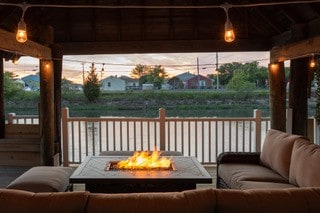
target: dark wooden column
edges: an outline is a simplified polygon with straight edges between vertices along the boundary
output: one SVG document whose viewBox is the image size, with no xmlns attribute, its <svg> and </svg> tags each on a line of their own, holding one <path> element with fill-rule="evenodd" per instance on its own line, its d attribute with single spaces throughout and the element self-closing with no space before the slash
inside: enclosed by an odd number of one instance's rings
<svg viewBox="0 0 320 213">
<path fill-rule="evenodd" d="M 55 154 L 54 148 L 55 136 L 55 124 L 54 101 L 54 65 L 52 60 L 47 60 L 41 59 L 40 62 L 40 104 L 39 108 L 40 120 L 41 147 L 41 164 L 47 166 L 54 166 L 55 164 L 54 154 Z M 39 41 L 43 44 L 49 47 L 53 44 L 53 28 L 50 26 L 42 26 L 42 30 L 39 35 Z"/>
<path fill-rule="evenodd" d="M 4 138 L 5 136 L 5 109 L 4 104 L 5 100 L 4 95 L 4 68 L 3 57 L 3 53 L 4 52 L 0 51 L 0 138 Z"/>
<path fill-rule="evenodd" d="M 59 154 L 59 163 L 60 165 L 62 161 L 61 148 L 61 86 L 62 72 L 62 68 L 63 62 L 62 64 L 63 56 L 62 51 L 60 47 L 56 45 L 52 45 L 52 51 L 54 66 L 54 99 L 55 129 L 55 140 L 54 138 L 55 144 L 55 154 Z"/>
<path fill-rule="evenodd" d="M 301 58 L 297 59 L 291 60 L 290 65 L 290 71 L 289 82 L 290 80 L 289 89 L 289 106 L 292 110 L 292 133 L 307 136 L 307 128 L 308 110 L 307 106 L 308 88 L 308 84 L 309 58 Z"/>
<path fill-rule="evenodd" d="M 271 128 L 274 129 L 282 131 L 286 131 L 286 88 L 284 63 L 280 62 L 279 63 L 269 64 L 269 72 L 270 100 L 270 112 L 271 124 Z"/>
<path fill-rule="evenodd" d="M 54 83 L 53 62 L 49 60 L 40 60 L 40 111 L 40 123 L 41 145 L 41 164 L 47 166 L 54 166 L 54 96 L 53 85 Z"/>
</svg>

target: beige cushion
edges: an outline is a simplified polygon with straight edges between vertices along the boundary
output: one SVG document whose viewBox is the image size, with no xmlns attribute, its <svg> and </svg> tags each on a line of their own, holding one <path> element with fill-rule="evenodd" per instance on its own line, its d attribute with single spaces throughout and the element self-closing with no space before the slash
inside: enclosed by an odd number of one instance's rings
<svg viewBox="0 0 320 213">
<path fill-rule="evenodd" d="M 244 188 L 242 183 L 241 185 L 239 181 L 245 181 L 264 182 L 283 183 L 288 183 L 288 180 L 284 178 L 270 169 L 260 165 L 252 164 L 234 164 L 229 163 L 225 164 L 220 164 L 218 168 L 218 174 L 230 188 L 238 189 L 240 188 Z"/>
<path fill-rule="evenodd" d="M 302 137 L 302 136 L 285 133 L 277 130 L 270 129 L 267 133 L 264 142 L 260 158 L 261 164 L 272 169 L 278 173 L 282 176 L 288 179 L 289 177 L 289 172 L 291 156 L 292 150 L 295 140 Z"/>
<path fill-rule="evenodd" d="M 39 167 L 34 167 L 30 169 L 16 179 L 7 186 L 8 189 L 16 189 L 34 192 L 61 192 L 66 190 L 69 184 L 69 177 L 73 174 L 73 169 L 68 167 L 59 167 L 41 166 L 37 166 Z"/>
<path fill-rule="evenodd" d="M 85 208 L 89 194 L 88 192 L 78 192 L 50 193 L 36 193 L 18 190 L 0 189 L 0 212 L 5 213 L 54 213 L 85 213 Z"/>
<path fill-rule="evenodd" d="M 308 141 L 303 139 L 298 139 L 295 144 L 293 148 L 291 162 L 289 179 L 290 183 L 296 184 L 301 187 L 320 187 L 320 146 L 319 146 Z"/>
<path fill-rule="evenodd" d="M 214 212 L 225 213 L 276 213 L 280 212 L 287 213 L 296 213 L 319 212 L 320 206 L 320 188 L 315 189 L 309 188 L 291 188 L 289 189 L 263 189 L 241 190 L 215 190 L 217 202 L 216 208 Z"/>
<path fill-rule="evenodd" d="M 161 193 L 142 193 L 120 194 L 97 194 L 91 193 L 87 205 L 87 213 L 117 212 L 120 213 L 143 212 L 158 213 L 184 212 L 193 213 L 210 213 L 214 212 L 215 204 L 216 206 L 214 192 L 212 189 L 199 189 L 197 190 L 193 190 L 181 192 Z"/>
</svg>

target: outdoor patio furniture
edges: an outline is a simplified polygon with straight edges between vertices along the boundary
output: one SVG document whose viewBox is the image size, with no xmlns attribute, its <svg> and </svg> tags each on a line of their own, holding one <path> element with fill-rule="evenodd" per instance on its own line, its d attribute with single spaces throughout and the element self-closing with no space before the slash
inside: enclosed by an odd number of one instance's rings
<svg viewBox="0 0 320 213">
<path fill-rule="evenodd" d="M 36 193 L 14 190 L 0 189 L 0 206 L 1 212 L 10 213 L 22 212 L 27 213 L 86 213 L 99 213 L 103 212 L 122 213 L 185 213 L 231 213 L 235 212 L 240 213 L 264 213 L 277 212 L 304 213 L 319 212 L 320 206 L 320 188 L 302 188 L 280 189 L 264 189 L 242 190 L 226 190 L 207 188 L 209 189 L 199 189 L 180 192 L 152 193 L 104 194 L 105 193 L 91 193 L 84 191 L 79 192 L 41 193 Z"/>
<path fill-rule="evenodd" d="M 28 191 L 35 192 L 61 192 L 69 190 L 72 190 L 72 186 L 69 182 L 69 177 L 73 174 L 73 169 L 69 167 L 62 167 L 40 166 L 36 166 L 38 167 L 33 167 L 24 173 L 9 184 L 6 188 L 9 189 L 15 189 Z"/>
<path fill-rule="evenodd" d="M 320 160 L 320 146 L 312 143 L 306 138 L 299 135 L 295 135 L 271 129 L 267 132 L 261 153 L 246 153 L 244 152 L 222 153 L 217 160 L 217 188 L 247 189 L 262 188 L 281 188 L 304 187 L 320 187 L 320 172 L 319 168 Z"/>
</svg>

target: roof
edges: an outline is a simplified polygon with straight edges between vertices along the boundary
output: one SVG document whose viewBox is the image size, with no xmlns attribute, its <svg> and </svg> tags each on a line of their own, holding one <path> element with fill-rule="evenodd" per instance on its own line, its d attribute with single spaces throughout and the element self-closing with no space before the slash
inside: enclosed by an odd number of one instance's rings
<svg viewBox="0 0 320 213">
<path fill-rule="evenodd" d="M 194 77 L 196 75 L 189 73 L 191 72 L 187 72 L 174 76 L 184 82 Z"/>
<path fill-rule="evenodd" d="M 78 0 L 64 1 L 48 0 L 44 1 L 36 0 L 29 0 L 24 19 L 27 25 L 27 31 L 30 39 L 43 44 L 43 33 L 47 32 L 47 26 L 52 26 L 54 43 L 61 46 L 64 55 L 122 53 L 157 53 L 182 52 L 270 51 L 273 46 L 282 45 L 317 36 L 320 34 L 320 1 L 288 1 L 252 0 L 248 1 L 228 0 L 228 13 L 236 34 L 236 40 L 232 43 L 226 43 L 223 39 L 224 25 L 226 21 L 225 0 L 143 0 L 112 0 L 108 1 L 100 0 Z M 10 2 L 20 4 L 22 0 L 5 0 L 0 2 L 0 28 L 11 32 L 15 32 L 22 13 L 21 7 L 2 5 Z"/>
<path fill-rule="evenodd" d="M 40 82 L 40 80 L 39 75 L 28 75 L 26 76 L 21 78 L 24 82 L 29 81 Z"/>
<path fill-rule="evenodd" d="M 126 81 L 122 79 L 117 77 L 118 76 L 109 76 L 100 80 L 102 81 L 100 82 L 109 81 L 111 80 L 112 81 L 124 82 Z"/>
<path fill-rule="evenodd" d="M 130 76 L 121 75 L 123 76 L 118 77 L 121 79 L 126 81 L 127 82 L 139 82 L 139 79 L 128 77 Z"/>
</svg>

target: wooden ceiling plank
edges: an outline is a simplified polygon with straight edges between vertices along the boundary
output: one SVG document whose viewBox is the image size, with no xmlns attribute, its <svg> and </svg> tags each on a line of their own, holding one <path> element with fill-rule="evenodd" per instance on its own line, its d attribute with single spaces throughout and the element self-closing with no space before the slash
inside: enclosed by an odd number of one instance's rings
<svg viewBox="0 0 320 213">
<path fill-rule="evenodd" d="M 275 47 L 270 51 L 270 62 L 272 63 L 281 62 L 287 60 L 310 56 L 313 54 L 319 54 L 320 52 L 320 36 L 309 39 L 299 42 L 291 44 Z"/>
<path fill-rule="evenodd" d="M 16 41 L 15 34 L 4 30 L 0 29 L 0 49 L 7 51 L 13 52 L 17 52 L 17 53 L 22 55 L 29 56 L 41 59 L 52 60 L 51 49 L 38 43 L 28 40 L 24 43 L 20 43 Z"/>
<path fill-rule="evenodd" d="M 239 52 L 244 50 L 249 51 L 268 51 L 271 49 L 269 40 L 261 39 L 239 39 L 231 45 L 227 45 L 221 38 L 217 40 L 170 40 L 140 41 L 124 41 L 96 42 L 79 42 L 57 43 L 63 47 L 63 51 L 65 55 L 79 55 L 102 54 L 120 54 L 143 53 L 167 53 L 190 52 L 216 52 L 222 50 L 226 52 L 230 52 L 234 51 Z"/>
</svg>

